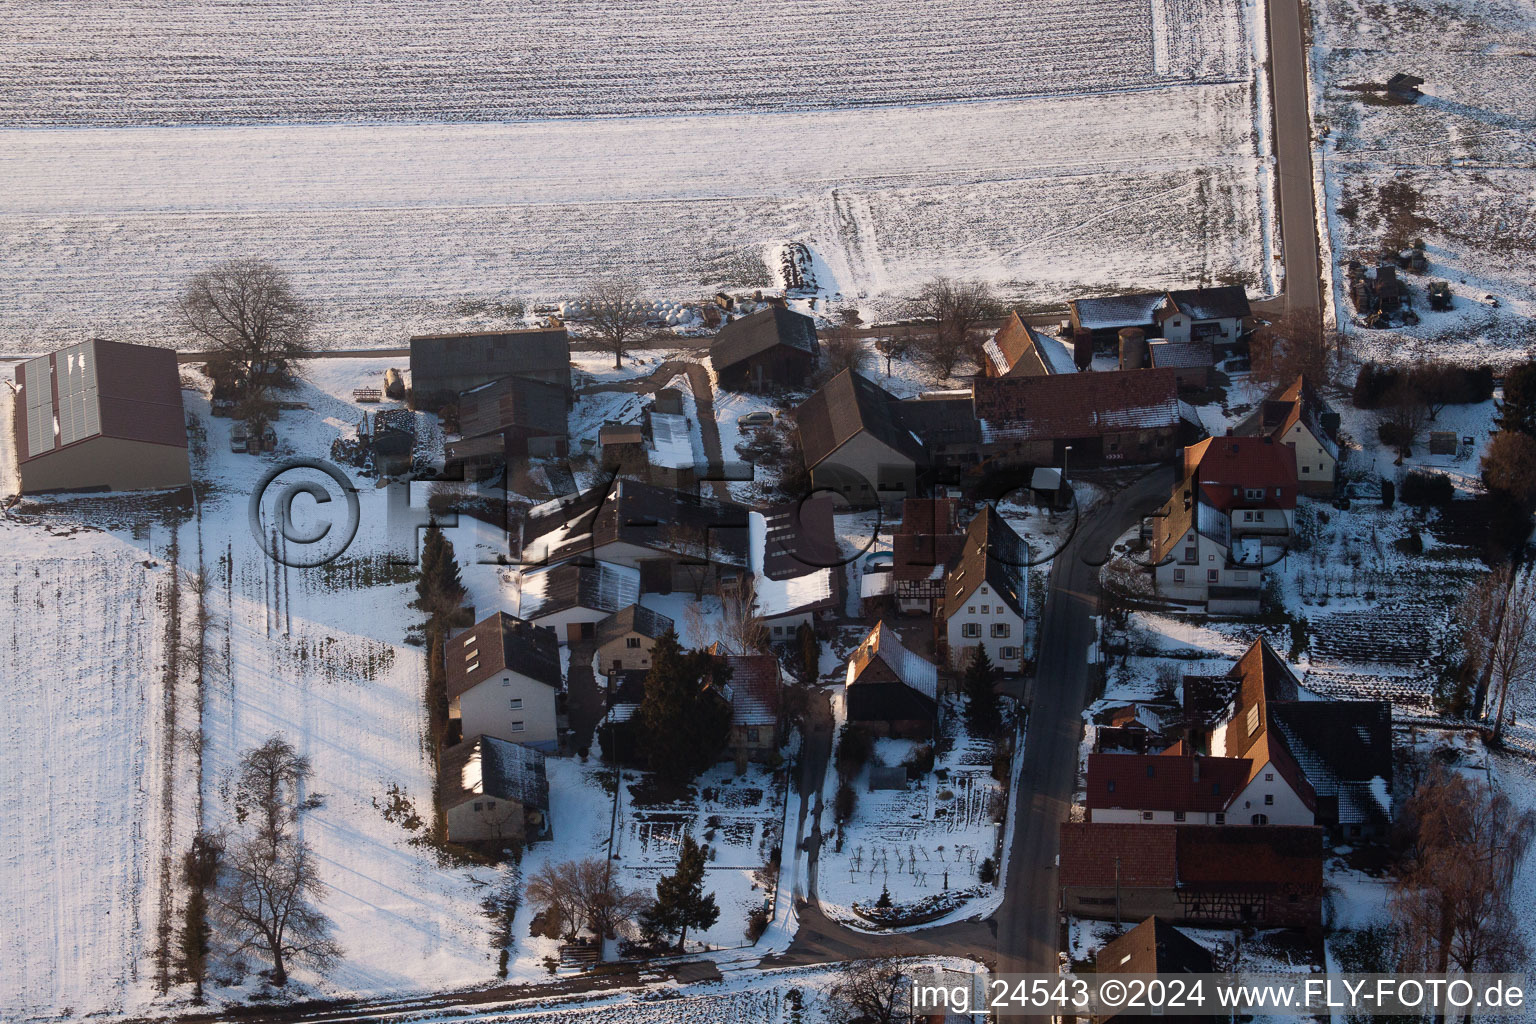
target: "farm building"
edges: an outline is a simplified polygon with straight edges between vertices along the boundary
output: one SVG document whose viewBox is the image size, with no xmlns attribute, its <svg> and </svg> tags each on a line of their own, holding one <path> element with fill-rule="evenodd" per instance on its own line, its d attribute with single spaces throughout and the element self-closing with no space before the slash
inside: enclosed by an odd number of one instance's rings
<svg viewBox="0 0 1536 1024">
<path fill-rule="evenodd" d="M 1184 752 L 1182 745 L 1160 754 L 1132 753 L 1091 753 L 1088 758 L 1086 780 L 1086 804 L 1088 821 L 1101 822 L 1216 825 L 1248 823 L 1246 819 L 1227 819 L 1231 807 L 1248 785 L 1253 764 L 1249 758 L 1223 757 L 1196 757 Z M 1293 822 L 1278 821 L 1274 824 L 1312 824 L 1310 820 Z"/>
<path fill-rule="evenodd" d="M 563 326 L 511 331 L 417 336 L 410 339 L 410 361 L 413 405 L 417 410 L 434 411 L 454 401 L 459 394 L 509 376 L 532 378 L 570 390 L 570 351 L 567 330 Z"/>
<path fill-rule="evenodd" d="M 175 351 L 94 339 L 30 360 L 17 366 L 14 426 L 21 493 L 113 490 L 163 490 L 191 483 L 186 427 Z"/>
<path fill-rule="evenodd" d="M 902 645 L 894 630 L 879 622 L 852 655 L 847 670 L 845 697 L 848 722 L 859 725 L 877 735 L 929 740 L 936 734 L 939 718 L 937 669 L 933 664 Z"/>
<path fill-rule="evenodd" d="M 974 384 L 973 412 L 979 424 L 983 453 L 988 462 L 1007 465 L 1061 465 L 1068 445 L 1072 446 L 1071 464 L 1140 463 L 1163 461 L 1175 453 L 1181 419 L 1175 372 L 1169 370 L 1095 372 L 1033 377 L 977 378 Z"/>
<path fill-rule="evenodd" d="M 541 627 L 499 611 L 452 638 L 445 644 L 446 678 L 450 720 L 459 720 L 466 740 L 483 734 L 548 751 L 557 749 L 556 696 L 563 686 L 557 635 L 553 629 Z"/>
<path fill-rule="evenodd" d="M 948 498 L 908 498 L 903 502 L 901 519 L 892 532 L 892 558 L 893 596 L 899 611 L 931 614 L 942 602 L 946 572 L 958 559 L 965 545 L 966 533 L 959 527 L 958 502 Z"/>
<path fill-rule="evenodd" d="M 830 496 L 818 495 L 801 502 L 792 502 L 749 514 L 749 566 L 753 575 L 754 606 L 773 645 L 786 645 L 795 642 L 801 625 L 814 627 L 817 615 L 833 607 L 840 560 L 834 534 L 833 504 Z"/>
<path fill-rule="evenodd" d="M 456 843 L 480 843 L 517 845 L 549 835 L 549 789 L 543 752 L 492 737 L 482 736 L 445 750 L 440 771 L 440 792 L 450 841 Z"/>
<path fill-rule="evenodd" d="M 600 428 L 598 438 L 600 462 L 603 470 L 641 479 L 646 479 L 648 471 L 648 459 L 644 426 L 639 423 L 606 423 Z"/>
<path fill-rule="evenodd" d="M 568 449 L 567 419 L 571 398 L 568 388 L 533 378 L 513 376 L 503 378 L 460 393 L 457 400 L 457 430 L 464 439 L 497 438 L 501 440 L 506 457 L 564 457 Z"/>
<path fill-rule="evenodd" d="M 1324 836 L 1322 828 L 1280 826 L 1264 829 L 1223 826 L 1063 822 L 1060 826 L 1059 880 L 1062 908 L 1072 915 L 1093 919 L 1160 917 L 1171 922 L 1212 927 L 1245 925 L 1274 928 L 1319 928 L 1322 919 Z"/>
<path fill-rule="evenodd" d="M 1295 452 L 1298 484 L 1302 494 L 1327 495 L 1334 492 L 1341 449 L 1338 440 L 1340 417 L 1302 375 L 1295 380 L 1264 401 L 1232 430 L 1235 435 L 1268 437 L 1278 444 L 1283 444 Z"/>
<path fill-rule="evenodd" d="M 759 391 L 774 387 L 803 388 L 820 363 L 820 350 L 814 319 L 778 305 L 771 306 L 725 324 L 710 346 L 710 359 L 721 387 L 728 390 Z"/>
<path fill-rule="evenodd" d="M 1038 332 L 1014 311 L 1000 329 L 983 346 L 982 372 L 987 377 L 1037 376 L 1075 372 L 1078 368 L 1071 348 L 1057 339 L 1046 336 Z"/>
<path fill-rule="evenodd" d="M 901 419 L 901 404 L 891 394 L 851 370 L 844 370 L 798 407 L 795 412 L 803 455 L 814 488 L 832 491 L 857 507 L 870 507 L 882 501 L 890 503 L 915 491 L 920 467 L 927 465 L 928 457 L 921 441 Z"/>
<path fill-rule="evenodd" d="M 1112 974 L 1162 975 L 1166 978 L 1183 974 L 1209 974 L 1215 971 L 1212 955 L 1209 951 L 1166 921 L 1153 916 L 1100 948 L 1095 959 L 1095 972 L 1101 975 Z M 1198 1024 L 1211 1018 L 1169 1013 L 1158 1015 L 1165 1024 Z M 1106 1024 L 1110 1021 L 1129 1019 L 1120 1013 L 1095 1017 L 1095 1024 Z"/>
<path fill-rule="evenodd" d="M 1108 350 L 1117 344 L 1120 330 L 1130 328 L 1141 329 L 1147 338 L 1159 338 L 1176 342 L 1201 341 L 1219 348 L 1230 346 L 1241 338 L 1251 310 L 1245 291 L 1241 286 L 1216 287 L 1080 299 L 1069 302 L 1070 320 L 1075 343 Z"/>
<path fill-rule="evenodd" d="M 990 505 L 985 505 L 968 526 L 961 558 L 945 575 L 945 590 L 938 614 L 951 669 L 960 670 L 971 663 L 976 647 L 984 648 L 993 665 L 1006 674 L 1022 671 L 1021 646 L 1024 636 L 1027 596 L 1024 581 L 1028 552 L 1025 542 Z"/>
<path fill-rule="evenodd" d="M 1197 341 L 1179 342 L 1155 339 L 1147 344 L 1149 367 L 1156 369 L 1173 370 L 1180 391 L 1202 390 L 1208 385 L 1210 371 L 1214 364 L 1214 355 L 1210 343 Z"/>
</svg>

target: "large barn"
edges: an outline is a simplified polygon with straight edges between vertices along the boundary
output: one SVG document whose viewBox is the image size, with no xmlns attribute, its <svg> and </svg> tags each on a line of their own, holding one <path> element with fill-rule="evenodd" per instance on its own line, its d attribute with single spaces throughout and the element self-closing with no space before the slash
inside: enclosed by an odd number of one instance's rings
<svg viewBox="0 0 1536 1024">
<path fill-rule="evenodd" d="M 22 493 L 116 490 L 163 490 L 191 483 L 187 437 L 176 356 L 172 350 L 94 339 L 24 362 L 16 370 L 15 440 Z"/>
</svg>

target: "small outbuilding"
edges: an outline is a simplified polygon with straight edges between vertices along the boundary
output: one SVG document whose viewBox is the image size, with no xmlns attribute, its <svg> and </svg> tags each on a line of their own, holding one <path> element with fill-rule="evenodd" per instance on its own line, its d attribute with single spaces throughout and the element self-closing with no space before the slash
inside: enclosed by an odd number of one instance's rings
<svg viewBox="0 0 1536 1024">
<path fill-rule="evenodd" d="M 444 751 L 440 776 L 440 789 L 449 840 L 455 843 L 483 843 L 515 846 L 549 835 L 549 789 L 544 754 L 528 747 L 487 736 L 481 736 Z"/>
<path fill-rule="evenodd" d="M 803 388 L 819 365 L 820 351 L 814 319 L 780 306 L 770 306 L 743 318 L 734 320 L 722 327 L 710 348 L 710 357 L 721 388 L 738 391 L 762 391 L 774 387 Z"/>
</svg>

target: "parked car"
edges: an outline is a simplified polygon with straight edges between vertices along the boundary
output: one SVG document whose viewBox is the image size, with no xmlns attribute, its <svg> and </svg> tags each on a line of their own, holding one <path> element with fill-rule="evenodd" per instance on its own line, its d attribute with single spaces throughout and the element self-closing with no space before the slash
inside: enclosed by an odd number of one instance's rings
<svg viewBox="0 0 1536 1024">
<path fill-rule="evenodd" d="M 762 427 L 771 426 L 774 421 L 774 416 L 771 412 L 759 410 L 738 417 L 738 425 L 744 427 Z"/>
<path fill-rule="evenodd" d="M 249 436 L 247 430 L 244 426 L 238 426 L 232 429 L 231 436 L 230 447 L 232 452 L 239 453 L 244 453 L 248 451 L 249 445 Z"/>
</svg>

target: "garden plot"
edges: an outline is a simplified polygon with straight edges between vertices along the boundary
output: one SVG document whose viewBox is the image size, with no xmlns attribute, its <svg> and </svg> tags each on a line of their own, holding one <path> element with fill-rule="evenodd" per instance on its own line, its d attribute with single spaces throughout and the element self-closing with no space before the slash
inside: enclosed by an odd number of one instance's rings
<svg viewBox="0 0 1536 1024">
<path fill-rule="evenodd" d="M 506 326 L 514 304 L 566 299 L 599 274 L 632 275 L 656 298 L 698 301 L 721 289 L 773 287 L 778 245 L 803 241 L 827 269 L 817 287 L 828 305 L 890 306 L 935 273 L 986 278 L 1011 297 L 1043 302 L 1063 299 L 1084 287 L 1175 287 L 1195 278 L 1244 281 L 1272 291 L 1267 144 L 1256 129 L 1252 78 L 1115 93 L 721 117 L 678 115 L 487 124 L 0 130 L 0 172 L 8 186 L 0 223 L 0 322 L 9 352 L 39 352 L 62 336 L 87 331 L 138 341 L 171 340 L 170 305 L 189 274 L 227 258 L 258 255 L 278 261 L 323 314 L 316 336 L 339 348 L 399 345 L 411 333 Z"/>
<path fill-rule="evenodd" d="M 1536 183 L 1536 124 L 1530 116 L 1536 97 L 1531 41 L 1536 37 L 1536 6 L 1528 0 L 1414 0 L 1385 7 L 1360 0 L 1332 0 L 1312 5 L 1314 35 L 1312 66 L 1314 111 L 1327 132 L 1321 154 L 1326 223 L 1332 241 L 1335 312 L 1343 326 L 1356 314 L 1345 292 L 1342 263 L 1354 256 L 1372 266 L 1387 230 L 1380 188 L 1399 181 L 1417 195 L 1417 208 L 1402 223 L 1403 233 L 1425 239 L 1430 266 L 1423 278 L 1408 277 L 1422 321 L 1417 327 L 1380 331 L 1348 326 L 1355 355 L 1381 360 L 1410 359 L 1425 353 L 1459 360 L 1507 363 L 1519 357 L 1535 336 L 1530 318 L 1536 314 L 1536 220 L 1531 217 L 1530 194 Z M 1425 78 L 1424 97 L 1414 106 L 1387 105 L 1379 87 L 1399 71 Z M 1450 281 L 1455 297 L 1451 312 L 1428 312 L 1423 289 L 1433 278 Z"/>
<path fill-rule="evenodd" d="M 946 697 L 947 730 L 955 736 L 952 748 L 935 759 L 933 770 L 899 790 L 869 791 L 870 766 L 866 766 L 850 781 L 858 797 L 853 817 L 837 829 L 836 843 L 829 829 L 820 852 L 816 888 L 822 911 L 833 919 L 861 929 L 875 927 L 854 909 L 874 911 L 883 891 L 888 892 L 892 906 L 913 911 L 952 911 L 988 901 L 998 891 L 977 876 L 983 861 L 996 858 L 1000 838 L 1003 789 L 991 776 L 992 744 L 972 738 L 964 731 L 962 701 Z M 913 755 L 919 743 L 882 738 L 876 741 L 871 764 L 900 765 Z M 842 720 L 841 693 L 833 699 L 837 719 Z M 837 788 L 836 772 L 829 769 L 827 788 Z"/>
</svg>

